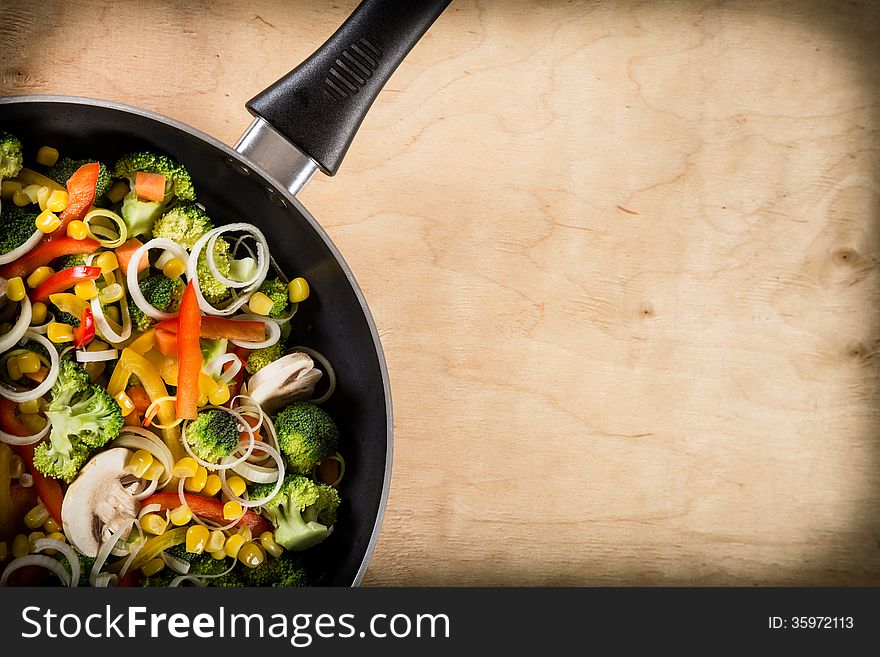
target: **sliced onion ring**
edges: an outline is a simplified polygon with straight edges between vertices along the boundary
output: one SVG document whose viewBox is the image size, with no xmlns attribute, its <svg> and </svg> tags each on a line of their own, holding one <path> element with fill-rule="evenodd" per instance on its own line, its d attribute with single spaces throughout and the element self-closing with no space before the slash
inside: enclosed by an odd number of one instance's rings
<svg viewBox="0 0 880 657">
<path fill-rule="evenodd" d="M 19 403 L 36 399 L 41 397 L 49 391 L 54 384 L 59 374 L 60 368 L 60 362 L 58 353 L 53 343 L 44 336 L 29 330 L 24 332 L 24 337 L 33 340 L 46 348 L 49 354 L 51 362 L 48 375 L 44 381 L 32 389 L 20 392 L 10 390 L 7 386 L 0 384 L 0 395 L 12 401 Z"/>
<path fill-rule="evenodd" d="M 248 349 L 258 349 L 268 347 L 274 345 L 280 340 L 281 334 L 281 329 L 279 324 L 270 318 L 250 313 L 244 313 L 231 318 L 234 321 L 260 321 L 265 325 L 269 336 L 264 340 L 260 342 L 250 342 L 239 340 L 230 339 L 229 341 L 236 346 Z"/>
<path fill-rule="evenodd" d="M 241 521 L 241 516 L 224 525 L 215 525 L 207 523 L 203 520 L 190 508 L 185 496 L 184 490 L 185 478 L 180 478 L 178 485 L 178 495 L 181 505 L 189 510 L 193 519 L 199 524 L 211 530 L 217 530 L 224 531 L 230 529 L 236 525 Z"/>
<path fill-rule="evenodd" d="M 163 551 L 160 556 L 168 568 L 177 573 L 182 574 L 188 574 L 190 567 L 190 562 L 184 560 L 169 554 Z"/>
<path fill-rule="evenodd" d="M 26 436 L 21 437 L 10 434 L 4 431 L 0 430 L 0 441 L 7 444 L 20 446 L 31 445 L 41 440 L 51 429 L 51 422 L 46 417 L 46 424 L 39 432 Z"/>
<path fill-rule="evenodd" d="M 18 318 L 12 328 L 4 336 L 0 337 L 0 353 L 7 351 L 14 345 L 19 342 L 24 335 L 28 330 L 32 317 L 32 307 L 29 297 L 26 295 L 21 301 L 21 308 Z"/>
<path fill-rule="evenodd" d="M 78 350 L 76 354 L 76 360 L 84 363 L 95 362 L 99 362 L 117 359 L 119 354 L 118 349 L 113 349 L 94 351 Z"/>
<path fill-rule="evenodd" d="M 134 302 L 140 310 L 153 319 L 160 321 L 176 317 L 177 313 L 170 313 L 158 310 L 148 302 L 141 291 L 138 279 L 138 265 L 143 255 L 152 249 L 162 248 L 172 253 L 183 262 L 187 261 L 187 253 L 180 245 L 168 238 L 155 238 L 145 243 L 135 251 L 128 265 L 126 276 L 128 291 Z M 193 276 L 187 272 L 188 279 Z"/>
<path fill-rule="evenodd" d="M 284 461 L 279 451 L 263 442 L 257 442 L 253 445 L 253 449 L 264 451 L 271 455 L 278 465 L 277 476 L 276 483 L 272 491 L 264 497 L 256 500 L 251 500 L 235 495 L 229 486 L 226 480 L 226 470 L 221 470 L 219 475 L 221 480 L 221 487 L 224 492 L 230 499 L 235 501 L 245 508 L 253 508 L 262 505 L 274 497 L 280 490 L 283 484 L 285 470 Z M 235 452 L 241 449 L 244 445 L 240 443 L 226 459 L 230 459 Z"/>
<path fill-rule="evenodd" d="M 4 254 L 0 255 L 0 265 L 9 263 L 14 261 L 27 253 L 37 246 L 37 245 L 42 239 L 44 235 L 38 228 L 24 243 L 15 249 Z"/>
<path fill-rule="evenodd" d="M 331 397 L 335 390 L 337 385 L 337 379 L 335 371 L 333 367 L 325 356 L 317 350 L 303 346 L 297 346 L 289 350 L 290 353 L 297 352 L 301 352 L 307 354 L 320 364 L 328 379 L 328 388 L 326 392 L 317 399 L 309 399 L 310 403 L 319 404 L 326 402 Z"/>
<path fill-rule="evenodd" d="M 144 449 L 160 461 L 164 469 L 163 476 L 158 480 L 160 487 L 166 485 L 172 477 L 172 471 L 174 463 L 174 459 L 170 450 L 159 437 L 146 429 L 134 426 L 124 426 L 121 430 L 119 435 L 111 444 L 115 447 L 122 447 L 135 450 Z"/>
<path fill-rule="evenodd" d="M 46 317 L 46 321 L 42 324 L 38 325 L 31 325 L 30 330 L 36 333 L 41 334 L 47 334 L 48 326 L 55 321 L 54 313 L 48 312 Z"/>
<path fill-rule="evenodd" d="M 234 569 L 238 559 L 233 559 L 231 565 L 223 572 L 213 575 L 180 575 L 171 580 L 168 587 L 179 587 L 182 582 L 187 581 L 192 581 L 197 587 L 205 587 L 206 583 L 205 580 L 213 579 L 221 577 L 229 573 Z"/>
<path fill-rule="evenodd" d="M 115 534 L 111 533 L 109 537 L 105 539 L 98 551 L 89 577 L 90 585 L 95 586 L 95 582 L 108 557 L 118 542 L 127 534 L 127 530 L 121 530 Z"/>
<path fill-rule="evenodd" d="M 29 554 L 12 560 L 7 566 L 0 577 L 0 587 L 6 586 L 9 576 L 15 571 L 27 566 L 36 566 L 43 567 L 51 571 L 60 579 L 64 586 L 72 587 L 71 577 L 61 562 L 51 557 L 44 555 L 39 555 Z"/>
<path fill-rule="evenodd" d="M 114 212 L 105 208 L 97 208 L 87 213 L 83 219 L 89 234 L 104 247 L 109 249 L 113 249 L 120 246 L 127 240 L 128 234 L 127 226 L 122 218 Z M 97 232 L 93 230 L 90 224 L 91 220 L 96 217 L 101 217 L 109 219 L 118 226 L 119 229 L 117 237 L 110 237 L 110 230 L 105 228 Z"/>
<path fill-rule="evenodd" d="M 156 490 L 158 486 L 158 480 L 151 480 L 145 488 L 140 492 L 134 495 L 134 499 L 139 501 L 148 497 L 153 494 Z"/>
<path fill-rule="evenodd" d="M 238 374 L 242 366 L 242 361 L 236 354 L 230 353 L 226 353 L 218 356 L 211 361 L 204 367 L 202 371 L 213 378 L 219 374 L 219 379 L 222 383 L 227 384 Z M 227 364 L 231 366 L 225 371 L 222 370 L 223 366 Z"/>
<path fill-rule="evenodd" d="M 97 575 L 92 586 L 98 588 L 106 588 L 110 586 L 115 586 L 118 581 L 118 577 L 115 573 L 103 572 Z"/>
<path fill-rule="evenodd" d="M 79 559 L 75 551 L 66 543 L 56 539 L 46 538 L 42 538 L 34 541 L 34 551 L 40 551 L 47 549 L 54 549 L 64 555 L 70 566 L 70 587 L 77 587 L 80 578 L 81 570 Z"/>
</svg>

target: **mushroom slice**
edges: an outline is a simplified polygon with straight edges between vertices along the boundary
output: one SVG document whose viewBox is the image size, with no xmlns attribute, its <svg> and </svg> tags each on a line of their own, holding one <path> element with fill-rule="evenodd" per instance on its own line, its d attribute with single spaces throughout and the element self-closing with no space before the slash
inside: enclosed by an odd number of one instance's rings
<svg viewBox="0 0 880 657">
<path fill-rule="evenodd" d="M 301 352 L 295 352 L 284 356 L 261 369 L 250 378 L 247 388 L 249 396 L 260 405 L 264 412 L 271 414 L 283 406 L 295 401 L 306 400 L 312 396 L 316 384 L 323 374 L 315 367 L 312 358 Z"/>
<path fill-rule="evenodd" d="M 85 464 L 65 494 L 62 506 L 63 529 L 69 542 L 85 556 L 95 557 L 107 535 L 129 530 L 137 515 L 139 504 L 123 484 L 128 476 L 124 469 L 130 455 L 129 449 L 113 448 L 98 454 Z"/>
</svg>

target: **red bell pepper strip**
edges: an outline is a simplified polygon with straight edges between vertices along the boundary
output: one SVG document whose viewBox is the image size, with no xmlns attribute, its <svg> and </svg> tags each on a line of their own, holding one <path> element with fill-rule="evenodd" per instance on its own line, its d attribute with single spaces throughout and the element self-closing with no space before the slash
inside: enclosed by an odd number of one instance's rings
<svg viewBox="0 0 880 657">
<path fill-rule="evenodd" d="M 52 241 L 66 237 L 67 224 L 75 220 L 82 220 L 96 200 L 96 187 L 100 171 L 100 166 L 98 162 L 82 165 L 68 180 L 66 184 L 68 195 L 68 204 L 59 216 L 60 226 L 47 237 L 47 241 Z"/>
<path fill-rule="evenodd" d="M 28 471 L 33 476 L 34 486 L 38 496 L 49 513 L 55 521 L 62 525 L 61 511 L 63 496 L 59 482 L 55 479 L 46 477 L 33 466 L 33 455 L 37 445 L 10 445 L 11 449 L 22 458 Z M 0 427 L 9 434 L 23 437 L 32 434 L 15 415 L 16 403 L 5 398 L 0 398 Z"/>
<path fill-rule="evenodd" d="M 78 349 L 83 347 L 89 343 L 95 336 L 96 331 L 94 317 L 90 306 L 83 309 L 79 327 L 75 327 L 73 331 L 74 335 L 73 346 Z"/>
<path fill-rule="evenodd" d="M 200 337 L 208 339 L 230 339 L 251 342 L 263 342 L 266 338 L 266 331 L 264 322 L 252 320 L 234 320 L 210 315 L 202 317 L 200 329 Z M 177 333 L 177 319 L 170 319 L 157 323 L 156 328 L 163 330 Z"/>
<path fill-rule="evenodd" d="M 228 522 L 223 515 L 223 502 L 215 498 L 211 498 L 193 494 L 184 493 L 184 498 L 192 513 L 200 518 L 224 525 Z M 272 531 L 272 525 L 266 519 L 252 511 L 247 510 L 235 526 L 245 526 L 250 528 L 253 536 L 257 537 L 265 531 Z M 160 511 L 171 510 L 180 506 L 180 500 L 177 492 L 165 492 L 154 494 L 141 502 L 142 506 L 153 504 L 161 505 Z"/>
<path fill-rule="evenodd" d="M 45 240 L 33 250 L 20 258 L 0 268 L 0 276 L 8 279 L 18 276 L 24 277 L 33 272 L 36 268 L 47 264 L 56 258 L 68 255 L 81 255 L 93 253 L 101 246 L 98 242 L 90 238 L 79 240 L 68 237 L 61 237 L 50 241 Z"/>
<path fill-rule="evenodd" d="M 31 299 L 35 302 L 39 301 L 44 302 L 48 300 L 50 295 L 68 290 L 81 282 L 91 281 L 101 277 L 101 269 L 98 267 L 79 265 L 64 269 L 50 276 L 38 286 L 32 295 Z"/>
<path fill-rule="evenodd" d="M 187 285 L 182 298 L 178 318 L 178 372 L 176 409 L 178 418 L 195 419 L 198 412 L 199 380 L 202 364 L 202 354 L 199 339 L 202 318 L 197 299 L 194 284 L 191 280 Z"/>
</svg>

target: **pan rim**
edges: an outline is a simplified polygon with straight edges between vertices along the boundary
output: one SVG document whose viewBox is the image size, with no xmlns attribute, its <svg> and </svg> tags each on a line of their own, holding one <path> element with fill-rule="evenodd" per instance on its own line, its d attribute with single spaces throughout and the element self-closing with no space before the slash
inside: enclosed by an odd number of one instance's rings
<svg viewBox="0 0 880 657">
<path fill-rule="evenodd" d="M 96 106 L 136 115 L 169 125 L 209 144 L 253 171 L 272 185 L 275 191 L 288 203 L 297 209 L 325 244 L 339 264 L 355 295 L 366 320 L 377 356 L 383 387 L 386 415 L 386 453 L 382 487 L 377 514 L 366 550 L 351 585 L 353 587 L 360 585 L 374 553 L 384 518 L 390 489 L 393 455 L 393 415 L 390 379 L 384 353 L 375 322 L 362 290 L 342 254 L 310 211 L 281 183 L 263 168 L 220 140 L 188 124 L 154 111 L 115 101 L 82 96 L 42 94 L 0 96 L 0 105 L 35 103 L 60 103 L 78 105 Z"/>
</svg>

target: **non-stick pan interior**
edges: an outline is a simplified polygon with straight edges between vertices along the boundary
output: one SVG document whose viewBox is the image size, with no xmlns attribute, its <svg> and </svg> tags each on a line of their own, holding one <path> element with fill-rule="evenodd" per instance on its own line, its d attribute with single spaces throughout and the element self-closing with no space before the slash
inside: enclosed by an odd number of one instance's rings
<svg viewBox="0 0 880 657">
<path fill-rule="evenodd" d="M 374 328 L 354 280 L 320 229 L 313 227 L 311 218 L 248 166 L 235 153 L 203 135 L 160 117 L 107 104 L 43 99 L 0 103 L 0 126 L 20 136 L 26 148 L 26 165 L 32 165 L 36 149 L 43 145 L 55 146 L 62 154 L 77 158 L 94 157 L 112 163 L 119 154 L 137 149 L 148 149 L 168 154 L 185 165 L 192 175 L 198 198 L 217 224 L 243 220 L 253 223 L 265 233 L 277 263 L 289 277 L 305 276 L 313 292 L 294 317 L 291 344 L 302 344 L 321 351 L 334 365 L 338 378 L 338 390 L 325 406 L 341 427 L 340 450 L 346 461 L 346 474 L 340 491 L 343 501 L 335 531 L 323 544 L 305 553 L 320 584 L 348 586 L 355 582 L 371 546 L 371 538 L 382 509 L 390 434 L 386 375 Z"/>
</svg>

